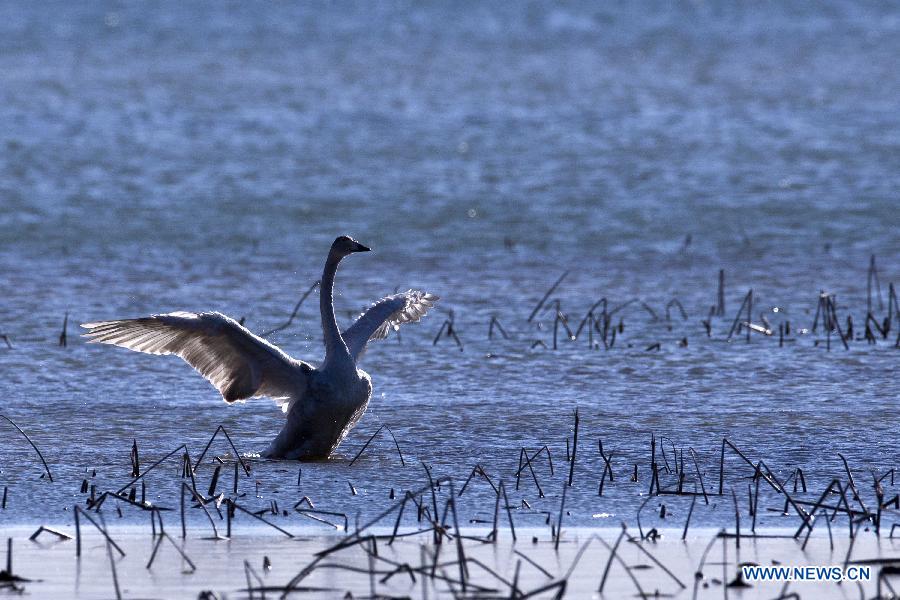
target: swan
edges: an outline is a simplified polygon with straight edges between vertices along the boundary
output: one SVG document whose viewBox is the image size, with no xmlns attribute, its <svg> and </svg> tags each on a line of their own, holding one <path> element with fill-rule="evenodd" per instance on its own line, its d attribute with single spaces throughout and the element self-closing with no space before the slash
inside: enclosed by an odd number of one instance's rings
<svg viewBox="0 0 900 600">
<path fill-rule="evenodd" d="M 325 360 L 317 367 L 289 356 L 278 347 L 251 332 L 233 319 L 218 312 L 174 312 L 141 318 L 87 323 L 81 325 L 89 342 L 116 345 L 140 352 L 159 355 L 174 354 L 186 361 L 214 386 L 227 404 L 259 397 L 272 397 L 286 415 L 284 426 L 262 456 L 269 458 L 311 460 L 328 458 L 363 415 L 371 397 L 372 385 L 370 376 L 356 365 L 370 340 L 385 339 L 389 331 L 404 323 L 419 321 L 439 298 L 434 295 L 413 290 L 385 297 L 371 306 L 342 334 L 338 328 L 333 307 L 334 278 L 340 261 L 352 253 L 366 252 L 371 249 L 348 236 L 340 236 L 332 243 L 321 278 L 320 307 L 325 349 Z"/>
</svg>

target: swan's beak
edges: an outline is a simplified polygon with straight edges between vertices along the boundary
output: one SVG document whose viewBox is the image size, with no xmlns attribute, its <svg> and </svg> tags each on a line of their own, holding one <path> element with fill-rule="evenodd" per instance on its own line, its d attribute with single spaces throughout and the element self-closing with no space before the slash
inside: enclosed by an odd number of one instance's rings
<svg viewBox="0 0 900 600">
<path fill-rule="evenodd" d="M 356 242 L 356 247 L 354 248 L 354 252 L 367 252 L 371 250 L 370 248 L 358 242 Z"/>
</svg>

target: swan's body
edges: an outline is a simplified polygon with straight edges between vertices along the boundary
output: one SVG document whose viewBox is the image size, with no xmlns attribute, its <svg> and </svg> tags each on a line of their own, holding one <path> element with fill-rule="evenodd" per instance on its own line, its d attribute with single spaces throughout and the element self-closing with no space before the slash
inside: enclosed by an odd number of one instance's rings
<svg viewBox="0 0 900 600">
<path fill-rule="evenodd" d="M 438 298 L 432 295 L 412 290 L 384 298 L 373 305 L 345 332 L 339 332 L 333 309 L 333 291 L 334 277 L 341 259 L 354 252 L 369 251 L 366 247 L 346 236 L 341 236 L 332 244 L 321 280 L 320 308 L 326 353 L 324 361 L 318 368 L 289 356 L 274 345 L 254 334 L 231 318 L 216 312 L 178 312 L 141 318 L 84 324 L 91 342 L 107 343 L 150 354 L 174 354 L 180 356 L 216 387 L 227 403 L 258 397 L 273 397 L 287 415 L 285 424 L 264 455 L 271 458 L 308 459 L 326 458 L 333 452 L 365 412 L 372 392 L 371 377 L 355 365 L 369 340 L 386 338 L 389 329 L 398 327 L 401 323 L 418 321 Z"/>
</svg>

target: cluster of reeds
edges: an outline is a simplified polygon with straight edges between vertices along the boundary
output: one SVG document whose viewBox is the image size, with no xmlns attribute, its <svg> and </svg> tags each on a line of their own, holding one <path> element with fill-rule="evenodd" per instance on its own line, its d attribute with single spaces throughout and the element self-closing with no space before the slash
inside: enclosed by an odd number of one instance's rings
<svg viewBox="0 0 900 600">
<path fill-rule="evenodd" d="M 823 346 L 830 352 L 833 338 L 847 350 L 854 341 L 876 346 L 882 340 L 891 341 L 894 347 L 900 349 L 900 328 L 893 327 L 900 318 L 900 307 L 894 283 L 888 283 L 886 303 L 873 254 L 866 275 L 866 304 L 864 318 L 853 318 L 852 307 L 840 305 L 835 294 L 821 290 L 816 296 L 815 315 L 809 327 L 791 321 L 782 314 L 761 312 L 754 316 L 754 303 L 759 304 L 752 288 L 746 292 L 732 319 L 726 319 L 726 271 L 719 269 L 714 304 L 695 310 L 695 314 L 707 314 L 697 322 L 696 333 L 700 339 L 722 339 L 729 342 L 740 337 L 749 344 L 754 336 L 778 340 L 779 348 L 809 338 L 814 346 Z M 665 324 L 665 332 L 671 332 L 677 317 L 690 325 L 689 313 L 678 298 L 670 298 L 659 311 L 643 298 L 632 298 L 615 303 L 606 297 L 598 299 L 585 309 L 576 309 L 576 314 L 583 314 L 577 327 L 570 326 L 570 317 L 558 292 L 570 272 L 566 270 L 545 292 L 524 321 L 525 328 L 519 331 L 505 328 L 497 314 L 490 315 L 487 330 L 487 340 L 493 340 L 496 332 L 506 341 L 525 338 L 530 348 L 560 349 L 564 342 L 574 343 L 586 339 L 589 350 L 611 350 L 626 331 L 626 314 L 636 319 L 642 316 L 651 323 Z M 433 346 L 446 339 L 452 340 L 460 351 L 466 349 L 453 310 L 448 310 L 448 316 L 441 323 L 433 339 Z M 262 337 L 269 337 L 290 327 L 307 299 L 318 286 L 320 281 L 315 281 L 302 294 L 284 323 L 261 333 Z M 68 312 L 66 312 L 58 339 L 59 346 L 67 347 Z M 688 347 L 693 329 L 689 327 L 675 343 L 679 347 Z M 648 352 L 663 350 L 665 342 L 661 338 L 642 347 Z M 9 334 L 1 334 L 0 338 L 9 350 L 14 348 Z M 725 319 L 729 329 L 719 328 L 715 318 Z M 550 331 L 549 340 L 543 336 Z"/>
<path fill-rule="evenodd" d="M 270 528 L 287 538 L 296 538 L 303 525 L 293 523 L 292 516 L 333 530 L 339 536 L 283 585 L 266 584 L 248 565 L 246 593 L 253 597 L 267 593 L 291 594 L 320 589 L 303 583 L 319 570 L 342 569 L 368 576 L 373 597 L 397 575 L 409 579 L 408 585 L 430 586 L 459 597 L 486 596 L 526 597 L 564 593 L 579 559 L 596 540 L 610 552 L 596 588 L 602 593 L 612 572 L 629 578 L 638 594 L 645 595 L 643 575 L 618 554 L 623 540 L 635 546 L 673 584 L 672 594 L 689 586 L 651 551 L 662 530 L 679 529 L 684 540 L 698 512 L 708 511 L 721 524 L 723 507 L 731 505 L 734 525 L 717 531 L 697 565 L 693 595 L 700 585 L 741 585 L 738 564 L 726 560 L 722 579 L 706 572 L 706 558 L 718 542 L 725 554 L 730 543 L 738 551 L 743 540 L 773 536 L 757 525 L 767 513 L 782 527 L 796 527 L 791 537 L 804 549 L 817 529 L 825 528 L 832 549 L 839 524 L 851 542 L 842 563 L 878 566 L 878 588 L 891 591 L 900 558 L 854 558 L 854 540 L 861 535 L 900 537 L 900 503 L 893 468 L 869 472 L 864 486 L 843 455 L 837 454 L 843 469 L 818 490 L 801 467 L 777 471 L 763 460 L 752 458 L 730 439 L 722 438 L 716 460 L 707 465 L 693 447 L 678 447 L 673 440 L 650 433 L 645 456 L 626 459 L 586 429 L 576 409 L 565 444 L 565 469 L 556 468 L 551 447 L 560 447 L 562 440 L 519 448 L 518 461 L 492 473 L 479 463 L 459 475 L 436 475 L 428 464 L 409 465 L 390 429 L 383 425 L 370 437 L 344 468 L 350 469 L 382 431 L 388 431 L 400 457 L 399 469 L 419 469 L 421 486 L 393 487 L 383 509 L 362 524 L 345 512 L 328 506 L 334 499 L 291 498 L 292 509 L 279 509 L 279 497 L 266 497 L 241 491 L 240 481 L 251 474 L 251 461 L 239 452 L 227 431 L 220 425 L 195 460 L 184 443 L 143 467 L 137 441 L 133 441 L 126 470 L 131 476 L 120 486 L 101 491 L 87 481 L 54 483 L 61 486 L 74 485 L 85 499 L 73 506 L 74 536 L 43 526 L 31 538 L 47 533 L 61 540 L 75 538 L 75 556 L 81 556 L 84 525 L 100 533 L 105 542 L 116 597 L 121 597 L 115 564 L 126 554 L 103 517 L 111 510 L 121 518 L 125 509 L 148 516 L 148 532 L 154 540 L 146 568 L 151 570 L 164 543 L 176 549 L 191 573 L 197 567 L 166 527 L 166 515 L 177 515 L 182 540 L 192 531 L 208 531 L 204 539 L 224 539 L 240 535 L 239 521 Z M 516 531 L 532 531 L 531 544 L 548 543 L 557 551 L 566 538 L 567 497 L 574 493 L 594 496 L 589 510 L 603 509 L 612 493 L 641 500 L 632 519 L 622 519 L 620 534 L 613 545 L 593 534 L 578 551 L 575 562 L 564 571 L 527 557 L 515 544 L 529 544 Z M 472 545 L 497 544 L 502 536 L 520 558 L 513 573 L 500 572 L 472 556 Z M 379 551 L 380 543 L 391 547 L 398 539 L 420 539 L 424 547 L 420 564 L 409 564 Z M 152 473 L 167 490 L 168 503 L 150 504 L 146 484 Z M 524 566 L 546 575 L 546 583 L 523 590 L 519 571 Z M 206 458 L 220 433 L 229 454 Z M 532 506 L 553 501 L 550 492 L 558 490 L 556 507 L 536 511 Z M 353 552 L 365 552 L 369 567 L 361 571 Z M 231 485 L 223 486 L 223 470 L 233 471 Z M 256 463 L 255 470 L 284 463 L 264 461 Z M 191 513 L 198 514 L 203 525 L 192 525 Z M 348 480 L 349 494 L 356 495 L 358 490 Z M 685 514 L 683 521 L 672 522 L 676 513 Z M 466 493 L 476 486 L 480 488 L 475 496 Z M 545 526 L 546 534 L 532 533 Z M 12 577 L 11 563 L 5 573 Z"/>
<path fill-rule="evenodd" d="M 764 312 L 754 316 L 754 293 L 752 289 L 746 292 L 724 338 L 728 342 L 740 336 L 749 344 L 754 334 L 778 340 L 779 348 L 810 334 L 814 347 L 823 344 L 830 352 L 832 337 L 840 341 L 846 350 L 853 341 L 861 341 L 873 345 L 892 336 L 893 325 L 900 317 L 900 307 L 893 282 L 888 285 L 887 304 L 883 300 L 874 254 L 867 273 L 867 302 L 863 328 L 854 334 L 854 321 L 850 308 L 839 305 L 835 294 L 822 291 L 818 294 L 815 317 L 809 328 L 799 327 L 788 319 Z M 640 298 L 633 298 L 619 303 L 610 309 L 610 302 L 605 296 L 588 307 L 575 331 L 569 327 L 569 316 L 562 308 L 562 298 L 552 298 L 570 271 L 565 271 L 550 287 L 534 307 L 526 321 L 539 331 L 546 328 L 540 317 L 548 313 L 552 315 L 552 344 L 548 345 L 543 339 L 533 339 L 529 346 L 558 349 L 562 339 L 574 342 L 587 336 L 588 349 L 613 349 L 616 339 L 625 332 L 624 310 L 630 307 L 641 308 L 652 323 L 665 323 L 667 331 L 671 331 L 674 309 L 684 322 L 689 320 L 688 312 L 676 297 L 665 303 L 663 320 L 651 304 Z M 715 317 L 726 317 L 725 300 L 725 270 L 719 270 L 715 305 L 710 305 L 706 317 L 699 322 L 706 339 L 717 337 Z M 491 316 L 488 338 L 492 340 L 494 327 L 500 325 L 498 317 Z M 657 341 L 646 346 L 645 351 L 662 350 L 663 342 Z M 689 341 L 687 334 L 676 341 L 678 347 L 688 347 Z M 892 346 L 900 349 L 900 330 Z M 846 325 L 841 325 L 841 311 Z M 561 331 L 566 331 L 564 337 L 559 336 Z M 509 337 L 504 330 L 504 340 Z M 824 340 L 815 335 L 824 335 Z"/>
</svg>

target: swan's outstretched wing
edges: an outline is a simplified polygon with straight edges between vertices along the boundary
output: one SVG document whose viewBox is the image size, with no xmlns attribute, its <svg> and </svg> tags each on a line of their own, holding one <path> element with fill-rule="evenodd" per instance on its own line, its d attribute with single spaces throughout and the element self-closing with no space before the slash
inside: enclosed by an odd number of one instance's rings
<svg viewBox="0 0 900 600">
<path fill-rule="evenodd" d="M 266 396 L 276 399 L 279 405 L 286 405 L 287 399 L 300 397 L 305 389 L 310 366 L 291 358 L 275 346 L 255 335 L 231 318 L 216 312 L 195 313 L 191 312 L 174 312 L 144 318 L 88 323 L 81 325 L 89 332 L 82 334 L 92 342 L 116 345 L 140 352 L 159 355 L 174 354 L 182 358 L 216 387 L 227 403 L 250 398 Z"/>
<path fill-rule="evenodd" d="M 406 292 L 397 294 L 381 299 L 364 312 L 351 327 L 341 334 L 352 356 L 357 359 L 364 350 L 369 340 L 376 340 L 386 338 L 390 329 L 398 329 L 401 324 L 411 322 L 418 322 L 434 304 L 440 298 L 434 295 L 415 290 L 410 290 Z"/>
</svg>

